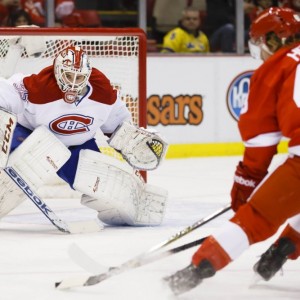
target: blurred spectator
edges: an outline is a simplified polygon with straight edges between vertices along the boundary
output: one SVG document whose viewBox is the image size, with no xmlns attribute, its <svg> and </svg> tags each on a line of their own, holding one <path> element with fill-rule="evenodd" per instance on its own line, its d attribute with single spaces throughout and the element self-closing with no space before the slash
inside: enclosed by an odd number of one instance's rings
<svg viewBox="0 0 300 300">
<path fill-rule="evenodd" d="M 204 11 L 206 7 L 205 0 L 148 0 L 147 5 L 147 9 L 149 8 L 153 10 L 150 13 L 152 17 L 150 19 L 148 15 L 148 24 L 150 25 L 151 29 L 150 37 L 156 40 L 159 45 L 163 42 L 163 37 L 171 30 L 178 25 L 178 21 L 181 17 L 182 11 L 187 7 L 192 6 L 196 8 L 200 11 Z"/>
<path fill-rule="evenodd" d="M 7 19 L 6 26 L 10 27 L 14 27 L 28 25 L 32 25 L 32 22 L 30 17 L 28 13 L 25 11 L 21 9 L 18 10 L 11 13 L 10 13 Z"/>
<path fill-rule="evenodd" d="M 247 15 L 251 14 L 254 11 L 255 7 L 255 3 L 254 5 L 253 0 L 244 0 L 244 13 Z"/>
<path fill-rule="evenodd" d="M 74 10 L 73 13 L 67 16 L 62 19 L 62 26 L 67 27 L 80 27 L 93 28 L 100 27 L 102 26 L 102 22 L 98 13 L 97 10 L 89 10 L 85 9 L 83 10 Z"/>
<path fill-rule="evenodd" d="M 171 30 L 178 25 L 178 21 L 181 17 L 182 10 L 186 7 L 186 1 L 178 0 L 156 0 L 154 4 L 153 11 L 153 16 L 150 23 L 152 30 L 151 36 L 156 40 L 158 44 L 162 44 L 164 36 Z"/>
<path fill-rule="evenodd" d="M 8 16 L 15 11 L 21 9 L 20 0 L 0 0 L 0 24 L 1 26 L 5 26 L 6 25 Z"/>
<path fill-rule="evenodd" d="M 0 3 L 0 26 L 2 26 L 5 22 L 6 19 L 8 15 L 9 14 L 7 9 L 5 5 L 4 6 L 1 0 Z"/>
<path fill-rule="evenodd" d="M 250 15 L 252 14 L 256 7 L 252 0 L 244 0 L 244 8 L 243 6 L 244 12 L 244 35 L 245 41 L 244 39 L 246 49 L 248 49 L 248 43 L 250 38 L 249 33 L 250 28 L 252 21 Z"/>
<path fill-rule="evenodd" d="M 206 3 L 207 9 L 207 13 L 205 21 L 205 32 L 208 34 L 210 43 L 211 51 L 214 52 L 220 51 L 223 52 L 235 52 L 235 5 L 234 1 L 228 0 L 207 0 Z"/>
<path fill-rule="evenodd" d="M 15 10 L 17 10 L 21 8 L 20 0 L 1 0 L 1 3 L 7 8 L 9 12 L 11 12 Z"/>
<path fill-rule="evenodd" d="M 249 14 L 251 22 L 264 10 L 271 7 L 278 6 L 279 6 L 278 0 L 253 0 L 255 7 L 251 13 Z"/>
<path fill-rule="evenodd" d="M 205 19 L 204 30 L 209 37 L 210 46 L 212 52 L 217 52 L 232 53 L 236 51 L 236 24 L 235 5 L 236 5 L 234 0 L 206 0 L 207 14 Z M 253 1 L 245 0 L 243 1 L 244 7 L 244 32 L 245 45 L 248 40 L 248 33 L 251 21 L 250 20 L 249 15 L 255 8 L 252 2 Z"/>
<path fill-rule="evenodd" d="M 36 26 L 44 27 L 45 25 L 45 17 L 43 5 L 43 0 L 21 0 L 21 5 L 23 9 L 24 10 L 29 14 L 33 24 L 38 25 Z"/>
<path fill-rule="evenodd" d="M 287 0 L 285 1 L 287 2 L 283 3 L 283 7 L 288 7 L 294 10 L 298 13 L 300 13 L 300 0 Z"/>
<path fill-rule="evenodd" d="M 65 17 L 70 15 L 74 12 L 75 6 L 74 0 L 56 0 L 55 3 L 55 12 L 56 20 L 59 21 L 60 21 Z"/>
<path fill-rule="evenodd" d="M 46 23 L 46 0 L 21 0 L 21 5 L 24 10 L 30 15 L 33 24 L 43 27 Z M 56 22 L 61 22 L 62 18 L 63 18 L 73 13 L 75 6 L 74 0 L 55 0 L 55 18 Z"/>
<path fill-rule="evenodd" d="M 188 7 L 183 10 L 181 19 L 180 19 L 178 27 L 174 28 L 174 29 L 167 33 L 163 40 L 163 47 L 161 52 L 168 53 L 176 52 L 179 53 L 204 53 L 209 52 L 209 42 L 207 37 L 200 29 L 201 22 L 200 20 L 199 9 L 192 7 Z"/>
</svg>

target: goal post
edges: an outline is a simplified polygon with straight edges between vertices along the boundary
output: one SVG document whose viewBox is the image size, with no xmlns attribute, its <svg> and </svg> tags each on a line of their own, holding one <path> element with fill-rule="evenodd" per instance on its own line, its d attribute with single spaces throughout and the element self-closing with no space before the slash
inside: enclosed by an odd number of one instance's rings
<svg viewBox="0 0 300 300">
<path fill-rule="evenodd" d="M 112 86 L 119 90 L 121 97 L 126 104 L 132 115 L 133 122 L 138 126 L 146 128 L 147 123 L 146 92 L 146 35 L 144 31 L 138 28 L 49 28 L 27 27 L 6 28 L 2 27 L 0 30 L 0 76 L 6 78 L 16 73 L 30 74 L 37 73 L 45 67 L 52 65 L 54 59 L 58 53 L 68 46 L 73 46 L 78 45 L 85 51 L 90 58 L 92 67 L 95 67 L 105 74 L 111 82 Z"/>
</svg>

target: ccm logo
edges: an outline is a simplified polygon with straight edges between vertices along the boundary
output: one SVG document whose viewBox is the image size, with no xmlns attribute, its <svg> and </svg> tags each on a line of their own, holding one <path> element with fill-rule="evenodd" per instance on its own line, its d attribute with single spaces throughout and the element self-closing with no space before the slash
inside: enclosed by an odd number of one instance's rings
<svg viewBox="0 0 300 300">
<path fill-rule="evenodd" d="M 9 118 L 8 123 L 6 126 L 4 134 L 4 138 L 2 143 L 2 147 L 1 150 L 6 154 L 8 153 L 9 149 L 10 141 L 12 134 L 12 127 L 14 124 L 14 122 L 12 118 Z"/>
<path fill-rule="evenodd" d="M 35 194 L 24 180 L 18 175 L 16 171 L 15 171 L 11 168 L 8 167 L 4 169 L 5 171 L 13 181 L 17 184 L 20 189 L 22 189 L 25 194 L 44 212 L 48 215 L 52 213 L 52 210 Z"/>
</svg>

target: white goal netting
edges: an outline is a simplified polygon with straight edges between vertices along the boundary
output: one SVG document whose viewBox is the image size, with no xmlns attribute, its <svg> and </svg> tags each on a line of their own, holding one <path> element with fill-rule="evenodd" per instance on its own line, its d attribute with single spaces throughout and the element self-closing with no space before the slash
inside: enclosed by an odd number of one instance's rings
<svg viewBox="0 0 300 300">
<path fill-rule="evenodd" d="M 39 72 L 43 68 L 53 64 L 53 60 L 57 55 L 61 51 L 68 46 L 73 45 L 81 46 L 86 52 L 90 58 L 92 66 L 102 71 L 110 80 L 112 85 L 119 90 L 122 98 L 131 112 L 134 123 L 140 126 L 145 126 L 145 116 L 141 115 L 145 110 L 145 83 L 146 78 L 145 62 L 146 56 L 144 43 L 145 41 L 143 34 L 139 29 L 132 29 L 127 32 L 123 30 L 99 29 L 71 29 L 69 33 L 66 29 L 57 29 L 27 28 L 0 28 L 0 76 L 7 78 L 16 73 L 30 74 Z M 62 198 L 67 197 L 76 197 L 80 195 L 65 185 L 63 181 L 58 178 L 56 180 L 43 187 L 38 191 L 42 197 L 47 198 L 57 197 Z M 106 145 L 99 140 L 99 144 L 108 155 L 114 155 Z"/>
</svg>

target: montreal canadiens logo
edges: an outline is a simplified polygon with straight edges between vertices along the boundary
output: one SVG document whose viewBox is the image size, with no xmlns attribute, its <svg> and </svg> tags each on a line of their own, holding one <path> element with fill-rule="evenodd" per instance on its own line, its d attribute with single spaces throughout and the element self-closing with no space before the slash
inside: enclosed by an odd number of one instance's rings
<svg viewBox="0 0 300 300">
<path fill-rule="evenodd" d="M 243 106 L 248 97 L 249 87 L 250 83 L 250 79 L 253 74 L 254 71 L 248 71 L 240 74 L 236 77 L 233 80 L 228 88 L 226 100 L 227 100 L 227 106 L 230 113 L 235 120 L 238 121 Z"/>
<path fill-rule="evenodd" d="M 93 124 L 93 118 L 91 117 L 80 115 L 74 114 L 70 114 L 72 115 L 65 115 L 61 116 L 54 120 L 50 123 L 50 129 L 54 132 L 61 135 L 70 135 L 84 133 L 90 131 L 89 126 Z"/>
</svg>

